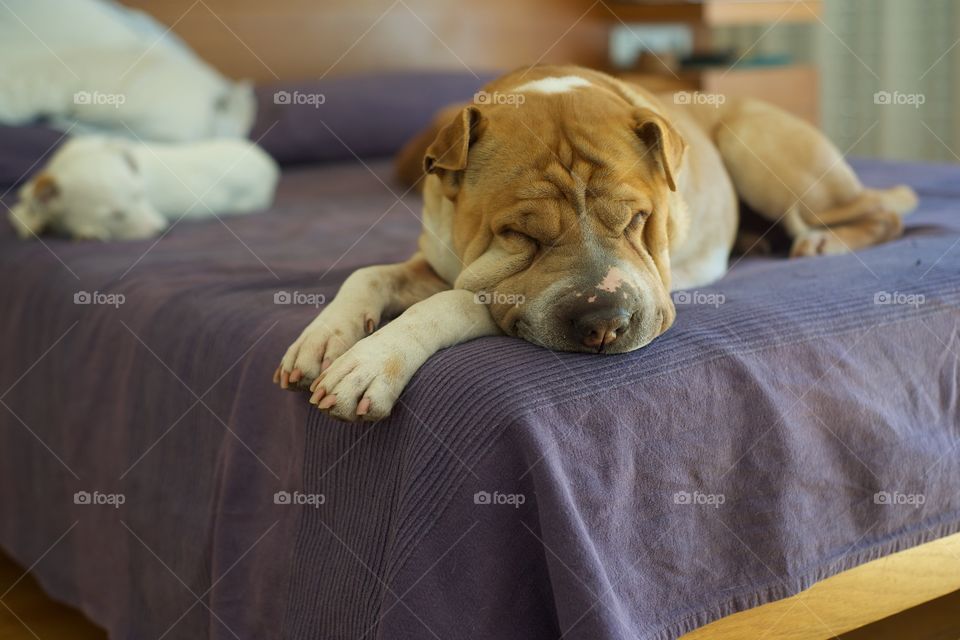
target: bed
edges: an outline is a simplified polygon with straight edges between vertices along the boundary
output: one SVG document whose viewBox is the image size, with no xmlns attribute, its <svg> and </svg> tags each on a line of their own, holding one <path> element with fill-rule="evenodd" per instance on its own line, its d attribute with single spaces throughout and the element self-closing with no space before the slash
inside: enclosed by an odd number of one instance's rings
<svg viewBox="0 0 960 640">
<path fill-rule="evenodd" d="M 273 111 L 265 88 L 256 136 L 286 164 L 273 208 L 248 217 L 179 224 L 159 241 L 117 243 L 19 242 L 8 227 L 0 229 L 0 342 L 0 545 L 35 575 L 50 595 L 81 609 L 115 638 L 675 638 L 731 614 L 786 598 L 846 569 L 960 532 L 960 407 L 960 221 L 960 168 L 861 161 L 855 165 L 868 185 L 912 184 L 922 198 L 902 240 L 854 255 L 791 261 L 779 257 L 739 259 L 727 277 L 710 287 L 678 294 L 678 321 L 667 334 L 639 352 L 609 357 L 551 352 L 505 336 L 480 339 L 437 353 L 416 375 L 387 423 L 343 425 L 310 408 L 303 394 L 281 391 L 269 381 L 281 353 L 351 271 L 361 266 L 403 260 L 413 251 L 419 228 L 419 196 L 396 185 L 384 157 L 429 115 L 426 104 L 395 105 L 372 145 L 366 125 L 384 102 L 370 81 L 325 87 L 350 96 L 345 114 L 308 118 Z M 471 95 L 477 79 L 425 74 L 418 95 L 439 103 Z"/>
</svg>

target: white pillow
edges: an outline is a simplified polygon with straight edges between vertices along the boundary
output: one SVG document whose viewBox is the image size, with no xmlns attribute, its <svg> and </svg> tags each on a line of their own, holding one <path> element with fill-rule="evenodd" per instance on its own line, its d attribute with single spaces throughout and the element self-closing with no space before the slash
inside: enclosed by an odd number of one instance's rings
<svg viewBox="0 0 960 640">
<path fill-rule="evenodd" d="M 229 81 L 194 55 L 181 41 L 149 17 L 104 0 L 6 0 L 0 12 L 13 12 L 0 22 L 0 123 L 18 126 L 44 117 L 62 129 L 73 127 L 72 132 L 103 132 L 159 141 L 187 141 L 213 137 L 244 137 L 249 133 L 255 114 L 255 101 L 250 83 Z"/>
</svg>

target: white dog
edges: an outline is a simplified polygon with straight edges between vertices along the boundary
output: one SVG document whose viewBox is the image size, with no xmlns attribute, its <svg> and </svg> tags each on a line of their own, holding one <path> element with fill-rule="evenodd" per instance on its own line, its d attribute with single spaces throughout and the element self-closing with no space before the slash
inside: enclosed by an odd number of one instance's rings
<svg viewBox="0 0 960 640">
<path fill-rule="evenodd" d="M 70 140 L 57 151 L 43 171 L 20 189 L 20 199 L 10 212 L 10 220 L 22 238 L 27 238 L 47 230 L 79 239 L 111 240 L 142 239 L 158 234 L 172 221 L 182 218 L 197 219 L 228 214 L 246 213 L 266 208 L 271 204 L 279 172 L 273 159 L 252 142 L 233 139 L 220 139 L 193 143 L 149 144 L 122 139 L 93 136 L 80 136 Z"/>
</svg>

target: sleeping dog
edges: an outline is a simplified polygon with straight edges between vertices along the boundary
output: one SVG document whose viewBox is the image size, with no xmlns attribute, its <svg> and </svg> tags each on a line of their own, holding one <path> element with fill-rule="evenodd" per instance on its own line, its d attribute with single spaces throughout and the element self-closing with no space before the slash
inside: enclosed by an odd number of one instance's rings
<svg viewBox="0 0 960 640">
<path fill-rule="evenodd" d="M 273 378 L 284 388 L 311 388 L 310 402 L 341 420 L 379 420 L 388 415 L 411 376 L 437 350 L 481 336 L 508 334 L 554 350 L 621 354 L 642 347 L 669 329 L 676 315 L 669 291 L 709 284 L 724 275 L 738 228 L 738 198 L 771 222 L 781 222 L 791 237 L 794 257 L 848 252 L 893 239 L 902 233 L 901 217 L 916 207 L 916 196 L 907 186 L 878 191 L 864 187 L 836 148 L 812 126 L 772 106 L 752 100 L 703 101 L 660 99 L 632 84 L 584 68 L 544 66 L 512 73 L 489 84 L 480 103 L 449 108 L 398 156 L 398 172 L 412 181 L 425 171 L 423 225 L 418 251 L 406 263 L 362 268 L 348 277 L 337 296 L 287 350 Z M 400 315 L 380 328 L 383 318 Z"/>
<path fill-rule="evenodd" d="M 222 139 L 184 143 L 150 144 L 99 136 L 78 136 L 67 141 L 53 156 L 42 172 L 19 189 L 19 202 L 11 209 L 10 220 L 22 238 L 29 238 L 48 230 L 77 239 L 104 240 L 146 239 L 163 231 L 171 221 L 183 218 L 196 219 L 218 215 L 246 213 L 268 207 L 272 200 L 279 173 L 276 163 L 253 142 L 236 139 Z"/>
</svg>

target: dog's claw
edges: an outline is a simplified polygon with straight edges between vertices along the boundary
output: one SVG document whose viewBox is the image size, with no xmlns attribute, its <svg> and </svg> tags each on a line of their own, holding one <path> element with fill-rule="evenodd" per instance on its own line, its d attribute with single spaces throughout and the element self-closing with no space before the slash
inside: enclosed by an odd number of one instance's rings
<svg viewBox="0 0 960 640">
<path fill-rule="evenodd" d="M 275 384 L 279 383 L 280 379 L 281 368 L 282 367 L 278 366 L 275 371 L 273 375 L 273 383 Z"/>
<path fill-rule="evenodd" d="M 335 404 L 337 400 L 337 396 L 335 395 L 329 395 L 323 398 L 317 405 L 318 409 L 329 409 Z"/>
<path fill-rule="evenodd" d="M 323 378 L 323 374 L 333 367 L 340 356 L 354 346 L 358 341 L 367 337 L 368 331 L 374 330 L 377 317 L 375 313 L 362 307 L 353 308 L 348 304 L 342 311 L 337 305 L 331 305 L 324 310 L 317 319 L 305 328 L 301 334 L 287 349 L 280 363 L 280 371 L 275 377 L 283 389 L 305 389 L 309 386 L 312 393 L 317 387 L 317 381 Z"/>
<path fill-rule="evenodd" d="M 366 397 L 362 398 L 357 407 L 356 412 L 357 416 L 362 416 L 366 415 L 369 411 L 371 404 L 371 400 Z"/>
</svg>

